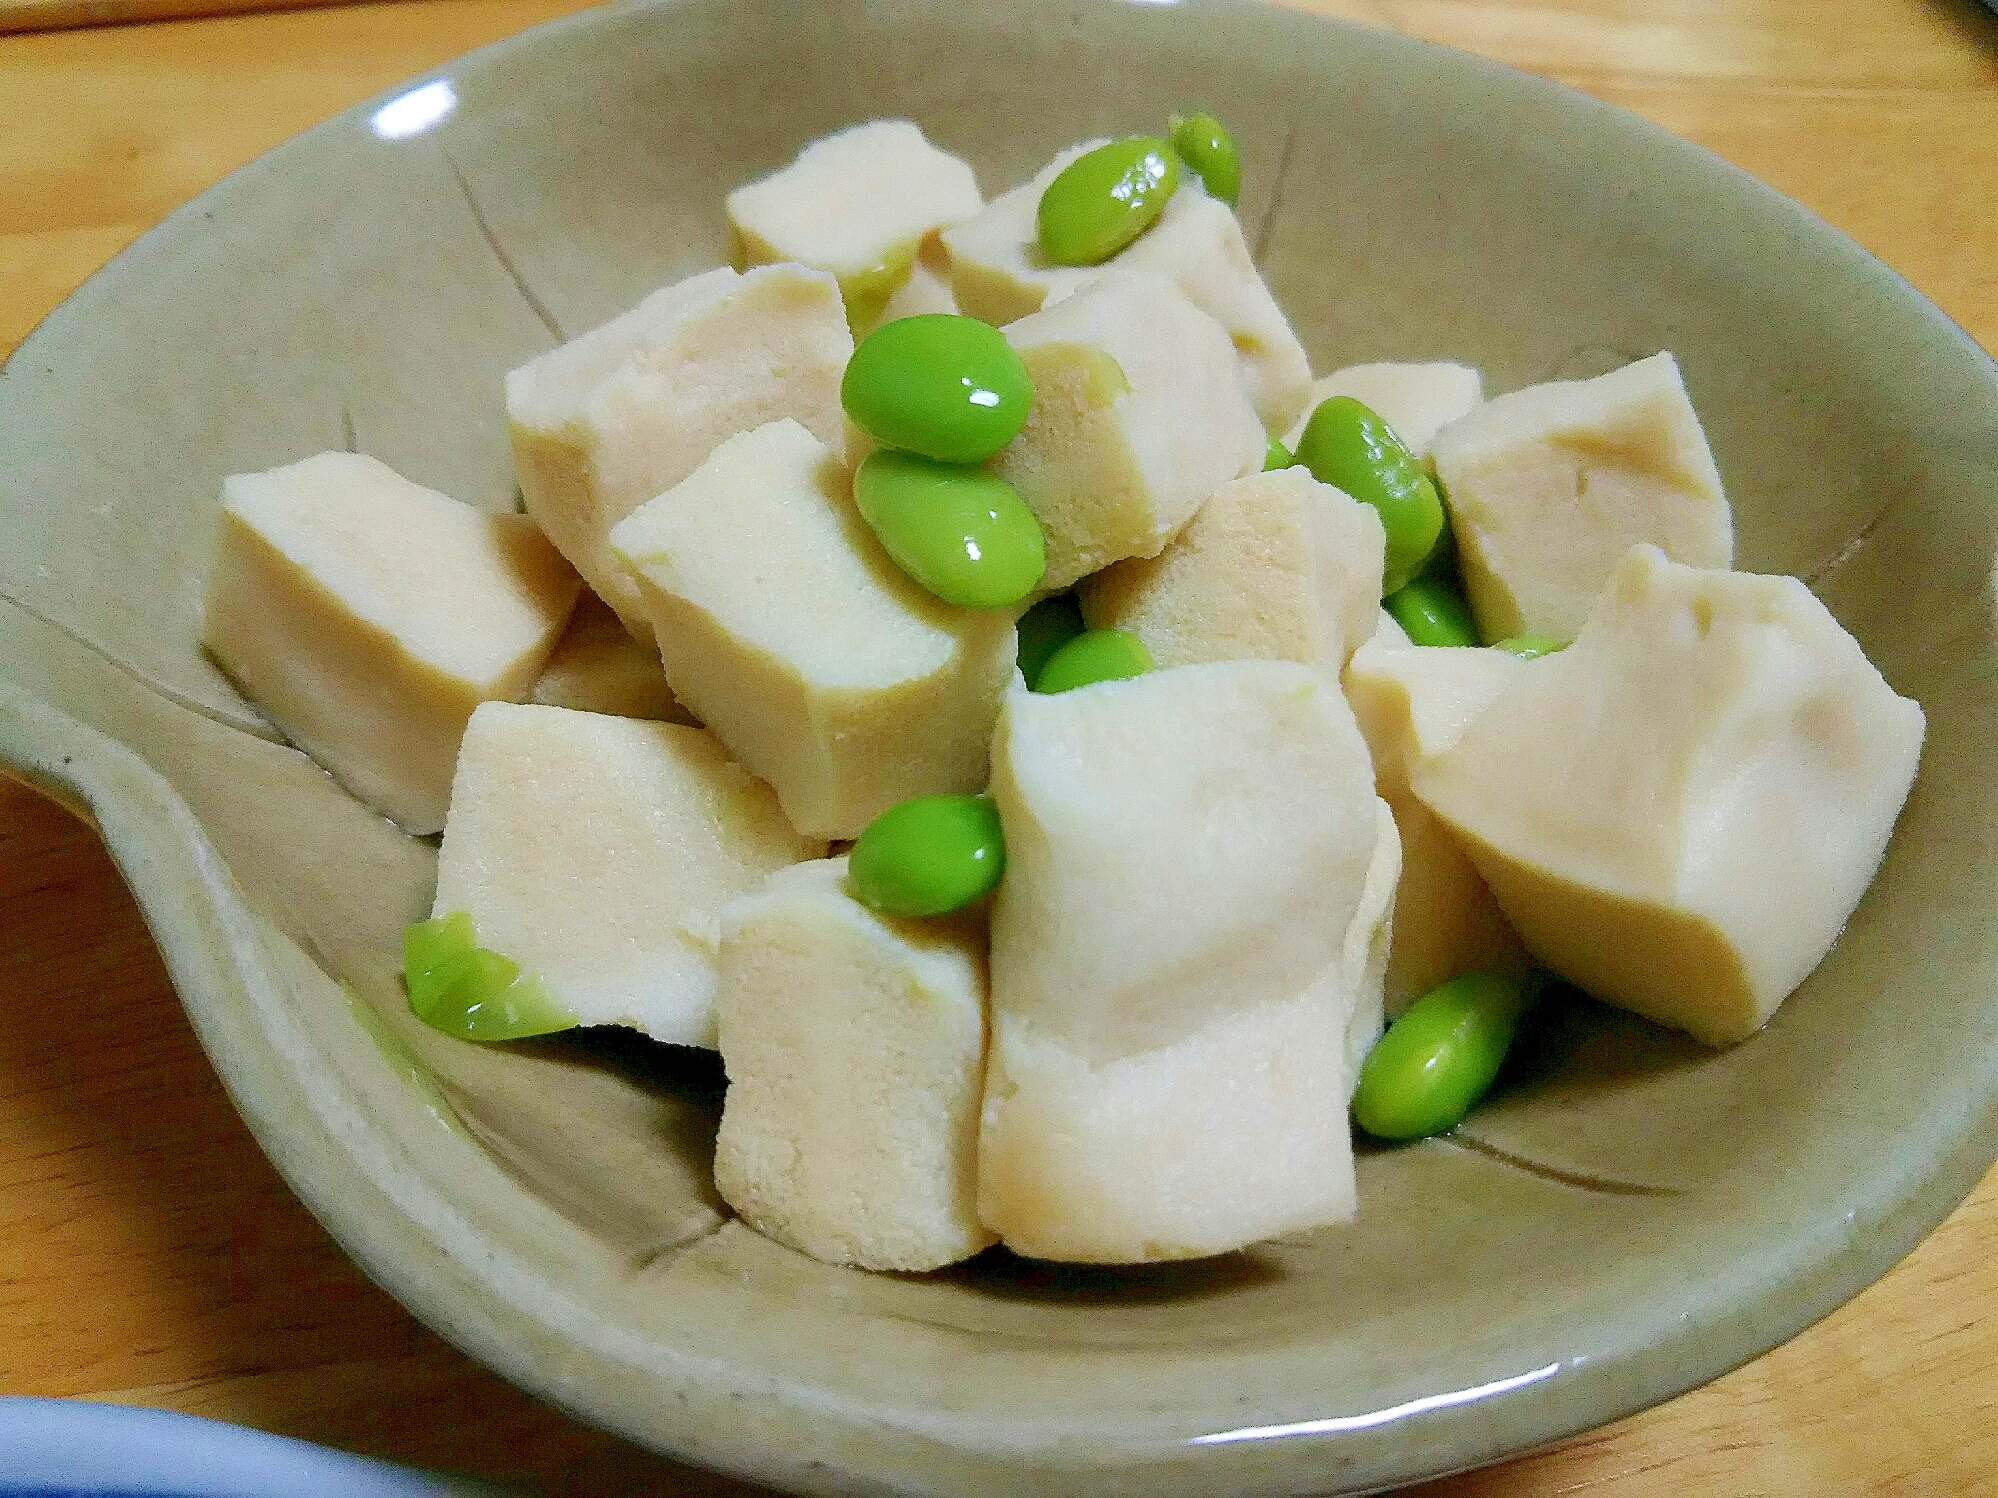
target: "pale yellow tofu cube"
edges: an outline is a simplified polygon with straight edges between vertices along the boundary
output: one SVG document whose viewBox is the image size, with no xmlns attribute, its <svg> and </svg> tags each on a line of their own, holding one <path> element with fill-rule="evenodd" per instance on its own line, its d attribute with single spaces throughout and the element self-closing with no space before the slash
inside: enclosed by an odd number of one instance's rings
<svg viewBox="0 0 1998 1498">
<path fill-rule="evenodd" d="M 1260 275 L 1233 210 L 1185 179 L 1153 227 L 1108 264 L 1112 267 L 1145 271 L 1172 279 L 1194 304 L 1222 325 L 1235 345 L 1239 373 L 1266 431 L 1283 431 L 1302 414 L 1310 397 L 1311 379 L 1307 355 L 1281 308 Z"/>
<path fill-rule="evenodd" d="M 698 726 L 693 716 L 678 703 L 666 681 L 659 655 L 653 645 L 636 641 L 608 605 L 587 592 L 578 602 L 569 624 L 528 695 L 530 702 L 593 713 Z"/>
<path fill-rule="evenodd" d="M 1155 557 L 1222 483 L 1259 470 L 1266 450 L 1263 430 L 1235 372 L 1232 346 L 1224 330 L 1164 279 L 1120 271 L 1003 330 L 1034 380 L 1034 401 L 1025 429 L 988 466 L 1011 483 L 1041 522 L 1048 554 L 1043 588 L 1053 592 L 1124 557 Z"/>
<path fill-rule="evenodd" d="M 1472 412 L 1482 401 L 1482 375 L 1475 368 L 1451 362 L 1382 362 L 1349 366 L 1315 381 L 1305 410 L 1285 436 L 1285 443 L 1294 453 L 1312 411 L 1326 399 L 1341 395 L 1358 401 L 1380 416 L 1415 457 L 1425 459 L 1438 431 Z"/>
<path fill-rule="evenodd" d="M 838 387 L 853 346 L 837 282 L 830 274 L 778 264 L 739 275 L 726 269 L 704 273 L 655 293 L 631 312 L 522 366 L 506 378 L 506 400 L 516 468 L 529 514 L 635 634 L 649 628 L 635 586 L 609 551 L 608 534 L 619 521 L 687 476 L 726 438 L 782 418 L 792 418 L 836 446 L 844 428 Z"/>
<path fill-rule="evenodd" d="M 488 704 L 473 715 L 459 760 L 438 865 L 435 915 L 463 910 L 472 916 L 480 942 L 543 978 L 552 996 L 586 1024 L 627 1025 L 668 1043 L 713 1048 L 719 910 L 777 868 L 824 855 L 825 844 L 794 833 L 768 787 L 730 760 L 720 743 L 705 730 L 528 704 Z"/>
<path fill-rule="evenodd" d="M 1137 634 L 1160 667 L 1247 658 L 1290 660 L 1337 673 L 1353 650 L 1368 637 L 1378 615 L 1385 537 L 1377 512 L 1297 468 L 1242 477 L 1221 486 L 1156 558 L 1121 561 L 1083 581 L 1077 592 L 1085 620 L 1091 628 L 1120 628 Z"/>
<path fill-rule="evenodd" d="M 976 923 L 887 919 L 860 904 L 846 890 L 847 860 L 839 857 L 783 869 L 721 911 L 719 1041 L 729 1083 L 714 1159 L 716 1188 L 747 1224 L 777 1241 L 826 1262 L 905 1272 L 928 1271 L 968 1257 L 995 1241 L 976 1217 L 977 1138 L 986 1044 L 984 931 Z"/>
<path fill-rule="evenodd" d="M 1376 634 L 1354 653 L 1343 676 L 1347 695 L 1373 756 L 1378 790 L 1391 809 L 1400 834 L 1400 868 L 1395 920 L 1384 980 L 1385 1013 L 1392 1019 L 1441 982 L 1467 972 L 1523 973 L 1530 964 L 1522 945 L 1455 836 L 1409 789 L 1411 766 L 1449 747 L 1530 663 L 1496 649 L 1415 647 L 1385 611 Z"/>
<path fill-rule="evenodd" d="M 1678 566 L 1654 547 L 1638 546 L 1619 564 L 1580 635 L 1566 651 L 1530 663 L 1449 748 L 1414 767 L 1413 791 L 1454 830 L 1536 960 L 1596 996 L 1720 1046 L 1750 1036 L 1823 958 L 1873 877 L 1915 773 L 1925 726 L 1920 706 L 1896 695 L 1828 611 L 1799 580 Z"/>
<path fill-rule="evenodd" d="M 936 231 L 977 216 L 984 204 L 970 166 L 931 145 L 917 125 L 906 120 L 874 120 L 809 143 L 790 166 L 728 194 L 727 213 L 739 266 L 790 261 L 833 273 L 840 282 L 853 328 L 864 331 L 881 317 L 884 304 L 910 279 L 920 245 Z"/>
<path fill-rule="evenodd" d="M 1446 492 L 1467 594 L 1484 639 L 1495 640 L 1526 632 L 1573 640 L 1610 575 L 1633 544 L 1653 543 L 1674 560 L 1699 568 L 1727 568 L 1733 556 L 1732 515 L 1710 449 L 1671 353 L 1661 353 L 1594 379 L 1543 384 L 1494 398 L 1438 433 L 1430 449 L 1435 471 Z"/>
<path fill-rule="evenodd" d="M 1044 190 L 1072 160 L 1107 142 L 1100 139 L 1082 142 L 1063 150 L 1028 181 L 992 200 L 976 217 L 942 231 L 939 238 L 947 255 L 953 294 L 964 313 L 1001 327 L 1037 312 L 1098 277 L 1099 268 L 1058 266 L 1046 261 L 1038 246 L 1037 208 Z"/>
<path fill-rule="evenodd" d="M 728 440 L 685 480 L 616 527 L 611 542 L 639 584 L 674 694 L 747 766 L 773 785 L 794 825 L 815 837 L 855 838 L 873 817 L 900 801 L 923 793 L 979 791 L 985 783 L 991 730 L 1015 665 L 1016 640 L 1010 612 L 955 609 L 922 590 L 890 559 L 851 503 L 849 474 L 834 452 L 795 421 L 784 420 Z"/>
<path fill-rule="evenodd" d="M 1321 672 L 1289 662 L 1241 661 L 1167 669 L 1052 696 L 1011 692 L 995 738 L 992 790 L 1005 830 L 1009 864 L 991 913 L 993 1038 L 980 1142 L 979 1215 L 1016 1252 L 1058 1260 L 1133 1262 L 1221 1253 L 1270 1235 L 1346 1219 L 1353 1211 L 1348 1046 L 1363 1050 L 1378 1022 L 1377 1001 L 1357 992 L 1376 974 L 1394 844 L 1362 737 L 1337 687 Z"/>
<path fill-rule="evenodd" d="M 416 833 L 442 828 L 460 739 L 478 703 L 525 697 L 560 635 L 580 590 L 580 580 L 529 519 L 484 512 L 407 480 L 369 456 L 333 451 L 284 467 L 224 480 L 216 555 L 205 604 L 203 645 L 243 691 L 294 742 L 369 806 Z"/>
<path fill-rule="evenodd" d="M 1357 1086 L 1360 1070 L 1367 1056 L 1384 1031 L 1386 1016 L 1386 987 L 1402 873 L 1402 839 L 1389 802 L 1376 797 L 1376 840 L 1357 907 L 1345 930 L 1340 959 L 1340 977 L 1343 1001 L 1350 1005 L 1346 1031 L 1346 1088 L 1348 1099 Z"/>
<path fill-rule="evenodd" d="M 1028 182 L 993 200 L 980 215 L 943 233 L 956 298 L 966 313 L 1001 326 L 1057 303 L 1108 269 L 1130 269 L 1170 278 L 1193 303 L 1221 323 L 1236 347 L 1239 371 L 1265 429 L 1280 432 L 1296 420 L 1309 396 L 1311 380 L 1305 351 L 1255 266 L 1234 211 L 1208 195 L 1188 173 L 1152 228 L 1101 267 L 1053 266 L 1041 253 L 1038 241 L 1038 204 L 1045 189 L 1072 160 L 1105 142 L 1093 139 L 1062 151 Z"/>
</svg>

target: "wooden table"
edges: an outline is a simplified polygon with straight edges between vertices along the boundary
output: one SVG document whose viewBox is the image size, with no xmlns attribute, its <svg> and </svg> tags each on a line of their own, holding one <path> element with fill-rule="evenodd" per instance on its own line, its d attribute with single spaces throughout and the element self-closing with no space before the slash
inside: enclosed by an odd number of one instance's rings
<svg viewBox="0 0 1998 1498">
<path fill-rule="evenodd" d="M 353 1267 L 281 1184 L 232 1110 L 188 1028 L 135 906 L 91 833 L 53 805 L 3 780 L 0 787 L 0 1361 L 0 1392 L 84 1397 L 184 1410 L 417 1463 L 534 1481 L 554 1491 L 739 1493 L 742 1488 L 659 1461 L 529 1400 L 425 1331 Z M 1316 6 L 1482 52 L 1587 89 L 1713 148 L 1814 209 L 1898 268 L 1987 347 L 1998 347 L 1998 18 L 1963 0 L 1311 0 Z M 413 0 L 409 2 L 0 38 L 0 348 L 10 348 L 71 289 L 151 223 L 235 167 L 343 106 L 473 47 L 579 6 L 572 0 Z M 1428 1494 L 1990 1492 L 1998 1470 L 1998 1171 L 1945 1224 L 1885 1280 L 1783 1348 L 1673 1403 L 1542 1454 L 1426 1488 Z"/>
</svg>

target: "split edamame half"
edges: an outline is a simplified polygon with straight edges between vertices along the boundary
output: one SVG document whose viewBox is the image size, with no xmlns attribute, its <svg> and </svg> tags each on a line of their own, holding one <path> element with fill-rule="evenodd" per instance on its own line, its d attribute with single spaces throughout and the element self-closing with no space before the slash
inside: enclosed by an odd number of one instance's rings
<svg viewBox="0 0 1998 1498">
<path fill-rule="evenodd" d="M 848 362 L 841 384 L 841 402 L 848 416 L 878 442 L 946 463 L 979 463 L 996 453 L 1021 433 L 1031 409 L 1033 385 L 1021 359 L 998 329 L 971 317 L 938 313 L 917 315 L 885 323 L 861 341 Z"/>
<path fill-rule="evenodd" d="M 522 974 L 517 963 L 501 954 L 478 946 L 474 924 L 468 912 L 458 911 L 404 928 L 405 979 L 412 1012 L 438 1031 L 471 1041 L 497 1041 L 527 1038 L 575 1028 L 578 1018 L 554 999 L 539 976 Z"/>
<path fill-rule="evenodd" d="M 849 854 L 848 879 L 853 896 L 872 909 L 899 916 L 935 916 L 968 907 L 996 887 L 1004 871 L 1005 845 L 997 808 L 988 796 L 941 794 L 914 798 L 888 809 L 867 826 Z"/>
<path fill-rule="evenodd" d="M 1387 1140 L 1411 1140 L 1445 1132 L 1459 1123 L 1491 1086 L 1514 1039 L 1519 1021 L 1545 984 L 1544 974 L 1513 977 L 1490 973 L 1470 973 L 1453 978 L 1431 990 L 1390 1026 L 1364 1062 L 1353 1101 L 1353 1117 L 1369 1133 Z"/>
<path fill-rule="evenodd" d="M 1089 629 L 1062 645 L 1045 661 L 1033 689 L 1041 694 L 1055 694 L 1096 683 L 1133 678 L 1155 669 L 1155 663 L 1145 643 L 1134 633 L 1118 629 Z"/>
<path fill-rule="evenodd" d="M 1073 595 L 1064 594 L 1040 600 L 1017 620 L 1017 660 L 1022 675 L 1029 689 L 1036 688 L 1046 663 L 1063 645 L 1085 632 L 1085 624 Z"/>
<path fill-rule="evenodd" d="M 1386 598 L 1383 605 L 1415 645 L 1437 647 L 1474 647 L 1482 643 L 1467 603 L 1457 590 L 1441 579 L 1420 575 Z"/>
<path fill-rule="evenodd" d="M 1208 194 L 1234 208 L 1238 203 L 1241 175 L 1239 154 L 1231 135 L 1218 119 L 1205 112 L 1186 116 L 1172 115 L 1168 124 L 1170 143 L 1185 165 L 1199 176 Z"/>
<path fill-rule="evenodd" d="M 1267 439 L 1266 452 L 1262 472 L 1279 471 L 1293 466 L 1295 460 L 1292 454 L 1282 441 L 1272 436 Z"/>
<path fill-rule="evenodd" d="M 1567 647 L 1561 642 L 1545 634 L 1523 633 L 1495 642 L 1494 648 L 1500 649 L 1526 660 L 1534 659 L 1561 651 Z"/>
<path fill-rule="evenodd" d="M 1093 266 L 1112 258 L 1152 226 L 1179 185 L 1180 162 L 1167 142 L 1141 135 L 1107 143 L 1071 161 L 1044 190 L 1037 207 L 1037 235 L 1042 254 L 1054 265 Z"/>
<path fill-rule="evenodd" d="M 1375 508 L 1380 516 L 1386 537 L 1383 597 L 1392 596 L 1417 576 L 1443 531 L 1444 511 L 1434 484 L 1385 421 L 1363 403 L 1346 396 L 1332 396 L 1317 405 L 1296 447 L 1296 458 L 1320 480 Z"/>
<path fill-rule="evenodd" d="M 982 609 L 1011 607 L 1029 597 L 1046 571 L 1045 541 L 1037 518 L 1005 479 L 977 467 L 942 463 L 908 452 L 880 448 L 864 459 L 854 479 L 856 507 L 899 567 L 934 596 L 959 607 Z"/>
</svg>

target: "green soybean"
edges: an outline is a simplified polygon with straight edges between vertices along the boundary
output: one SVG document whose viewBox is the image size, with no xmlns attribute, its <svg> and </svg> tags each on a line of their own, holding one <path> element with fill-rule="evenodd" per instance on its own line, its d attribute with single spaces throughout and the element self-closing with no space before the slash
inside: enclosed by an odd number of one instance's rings
<svg viewBox="0 0 1998 1498">
<path fill-rule="evenodd" d="M 1087 630 L 1058 648 L 1041 669 L 1034 690 L 1044 694 L 1054 694 L 1095 683 L 1136 677 L 1154 669 L 1155 663 L 1141 639 L 1131 632 L 1114 629 Z"/>
<path fill-rule="evenodd" d="M 1354 1117 L 1368 1133 L 1391 1141 L 1426 1137 L 1451 1130 L 1490 1088 L 1513 1041 L 1520 1018 L 1538 995 L 1542 980 L 1537 974 L 1525 978 L 1474 972 L 1456 977 L 1429 991 L 1391 1026 L 1364 1062 L 1353 1102 Z"/>
<path fill-rule="evenodd" d="M 1414 579 L 1386 598 L 1384 606 L 1400 625 L 1413 643 L 1420 646 L 1474 647 L 1482 643 L 1468 605 L 1462 596 L 1446 583 L 1423 575 Z"/>
<path fill-rule="evenodd" d="M 1241 176 L 1239 154 L 1231 135 L 1217 119 L 1205 112 L 1187 116 L 1173 115 L 1168 122 L 1170 144 L 1185 164 L 1199 176 L 1208 194 L 1224 202 L 1231 208 L 1237 205 Z"/>
<path fill-rule="evenodd" d="M 1266 454 L 1262 471 L 1268 472 L 1281 470 L 1293 466 L 1295 460 L 1291 452 L 1279 439 L 1272 437 L 1267 440 Z"/>
<path fill-rule="evenodd" d="M 456 911 L 443 916 L 406 926 L 403 933 L 404 977 L 412 1008 L 421 1013 L 468 967 L 478 943 L 473 922 L 468 912 Z"/>
<path fill-rule="evenodd" d="M 941 313 L 911 316 L 885 324 L 863 339 L 849 360 L 842 380 L 841 399 L 847 415 L 878 442 L 949 463 L 980 463 L 1012 441 L 1025 426 L 1032 403 L 1032 382 L 1019 356 L 997 328 L 973 318 Z"/>
<path fill-rule="evenodd" d="M 1320 480 L 1377 509 L 1387 538 L 1383 596 L 1393 595 L 1415 577 L 1436 545 L 1443 528 L 1444 511 L 1433 482 L 1383 419 L 1356 399 L 1334 395 L 1316 407 L 1297 446 L 1296 458 Z"/>
<path fill-rule="evenodd" d="M 460 1038 L 484 1042 L 520 1039 L 567 1030 L 579 1024 L 576 1016 L 554 1000 L 539 976 L 522 975 L 516 963 L 498 953 L 480 947 L 472 955 L 471 965 L 419 1017 L 434 1028 Z"/>
<path fill-rule="evenodd" d="M 1119 253 L 1154 223 L 1179 184 L 1180 165 L 1176 154 L 1165 142 L 1152 137 L 1132 137 L 1104 144 L 1069 163 L 1044 190 L 1037 208 L 1037 232 L 1042 255 L 1054 265 L 1095 266 Z"/>
<path fill-rule="evenodd" d="M 511 1040 L 565 1030 L 577 1026 L 577 1017 L 554 999 L 539 976 L 523 975 L 518 965 L 502 954 L 477 946 L 474 924 L 468 913 L 461 911 L 404 928 L 405 977 L 412 1010 L 421 1020 L 446 1034 L 475 1041 Z"/>
<path fill-rule="evenodd" d="M 908 452 L 880 448 L 864 459 L 855 477 L 855 499 L 859 511 L 897 564 L 925 589 L 944 601 L 962 607 L 982 609 L 1013 607 L 1034 592 L 1046 570 L 1045 541 L 1037 518 L 1005 480 L 980 468 L 942 463 Z"/>
<path fill-rule="evenodd" d="M 1558 652 L 1566 647 L 1563 643 L 1547 635 L 1531 633 L 1523 633 L 1495 642 L 1494 647 L 1528 660 Z"/>
<path fill-rule="evenodd" d="M 1005 844 L 997 808 L 987 796 L 939 794 L 904 801 L 878 816 L 862 833 L 849 854 L 848 884 L 855 898 L 874 909 L 898 916 L 942 915 L 974 903 L 996 887 L 1004 871 Z"/>
<path fill-rule="evenodd" d="M 1084 632 L 1085 627 L 1078 605 L 1072 595 L 1064 594 L 1041 600 L 1025 612 L 1017 622 L 1018 661 L 1021 672 L 1030 690 L 1036 686 L 1047 662 L 1058 649 Z"/>
</svg>

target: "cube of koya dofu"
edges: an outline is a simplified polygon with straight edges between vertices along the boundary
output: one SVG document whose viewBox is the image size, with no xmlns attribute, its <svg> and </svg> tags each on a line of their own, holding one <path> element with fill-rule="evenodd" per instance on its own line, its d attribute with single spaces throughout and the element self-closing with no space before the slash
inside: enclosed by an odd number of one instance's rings
<svg viewBox="0 0 1998 1498">
<path fill-rule="evenodd" d="M 481 942 L 544 978 L 552 995 L 587 1024 L 625 1024 L 667 1043 L 713 1047 L 718 911 L 776 869 L 824 854 L 825 844 L 794 834 L 769 788 L 730 760 L 716 738 L 703 730 L 536 705 L 490 704 L 474 714 L 460 758 L 439 859 L 434 913 L 470 912 Z"/>
<path fill-rule="evenodd" d="M 1579 637 L 1565 652 L 1532 662 L 1448 750 L 1413 769 L 1413 790 L 1454 829 L 1536 960 L 1594 995 L 1721 1046 L 1751 1035 L 1823 958 L 1874 875 L 1915 772 L 1925 725 L 1920 706 L 1895 694 L 1852 639 L 1800 580 L 1679 567 L 1653 547 L 1636 547 L 1617 568 Z"/>
<path fill-rule="evenodd" d="M 789 167 L 729 193 L 727 210 L 738 266 L 791 261 L 834 273 L 839 279 L 854 328 L 866 328 L 913 272 L 921 242 L 935 231 L 977 215 L 984 205 L 971 169 L 963 161 L 932 146 L 915 124 L 905 120 L 877 120 L 843 130 L 808 144 Z"/>
<path fill-rule="evenodd" d="M 1289 662 L 1244 661 L 1173 668 L 1051 696 L 1013 691 L 995 736 L 992 792 L 1004 824 L 1009 863 L 991 914 L 993 1034 L 980 1139 L 979 1217 L 1013 1249 L 1036 1258 L 1128 1263 L 1220 1253 L 1274 1234 L 1348 1219 L 1355 1205 L 1346 1102 L 1350 1093 L 1349 1030 L 1360 1051 L 1378 1026 L 1380 972 L 1398 847 L 1358 727 L 1327 674 Z"/>
<path fill-rule="evenodd" d="M 851 503 L 849 473 L 832 451 L 796 422 L 786 420 L 725 441 L 690 477 L 618 526 L 611 541 L 640 584 L 670 684 L 681 701 L 716 733 L 742 763 L 772 784 L 795 826 L 814 837 L 853 838 L 886 808 L 917 794 L 978 791 L 985 783 L 991 729 L 1015 665 L 1016 640 L 1010 611 L 955 609 L 922 590 L 890 559 Z"/>
<path fill-rule="evenodd" d="M 824 1261 L 881 1270 L 924 1271 L 971 1256 L 995 1240 L 976 1218 L 976 1145 L 985 1049 L 984 933 L 975 923 L 888 920 L 861 905 L 845 891 L 845 858 L 784 869 L 721 912 L 719 1037 L 729 1084 L 713 1162 L 717 1189 L 746 1222 L 768 1236 Z"/>
<path fill-rule="evenodd" d="M 647 626 L 635 584 L 610 554 L 608 532 L 634 509 L 683 480 L 725 438 L 782 418 L 794 418 L 829 444 L 842 442 L 841 377 L 853 347 L 837 283 L 829 274 L 781 264 L 739 275 L 725 268 L 698 275 L 655 293 L 632 311 L 515 369 L 506 380 L 506 399 L 515 463 L 528 512 L 595 590 L 642 639 Z"/>
<path fill-rule="evenodd" d="M 1408 788 L 1412 768 L 1448 748 L 1530 663 L 1499 649 L 1417 648 L 1384 610 L 1376 633 L 1352 655 L 1343 677 L 1347 698 L 1372 751 L 1378 791 L 1390 807 L 1400 836 L 1401 862 L 1395 904 L 1404 917 L 1394 923 L 1383 995 L 1386 1016 L 1397 1017 L 1437 984 L 1466 972 L 1524 973 L 1529 964 L 1525 950 L 1456 837 Z"/>
<path fill-rule="evenodd" d="M 568 626 L 536 681 L 528 699 L 536 703 L 622 717 L 694 724 L 693 717 L 676 701 L 666 681 L 656 647 L 633 638 L 607 604 L 587 592 L 579 600 Z"/>
<path fill-rule="evenodd" d="M 1011 483 L 1040 520 L 1046 538 L 1047 568 L 1042 587 L 1052 592 L 1125 557 L 1155 557 L 1219 485 L 1261 469 L 1267 440 L 1234 369 L 1232 346 L 1221 326 L 1190 303 L 1172 284 L 1156 277 L 1120 271 L 1003 330 L 1033 378 L 1034 399 L 1026 427 L 988 466 Z"/>
<path fill-rule="evenodd" d="M 1483 638 L 1493 641 L 1528 631 L 1573 640 L 1609 575 L 1632 545 L 1650 542 L 1676 561 L 1701 568 L 1726 568 L 1733 562 L 1732 520 L 1717 468 L 1672 356 L 1664 352 L 1592 380 L 1543 384 L 1494 398 L 1439 432 L 1430 448 L 1435 470 L 1447 493 L 1466 591 Z"/>
<path fill-rule="evenodd" d="M 525 517 L 484 512 L 411 482 L 370 457 L 340 452 L 224 481 L 216 558 L 206 599 L 203 644 L 232 679 L 287 736 L 367 804 L 416 834 L 443 827 L 460 737 L 479 702 L 525 697 L 558 638 L 581 588 L 575 573 Z"/>
<path fill-rule="evenodd" d="M 1139 635 L 1159 666 L 1248 658 L 1287 659 L 1337 672 L 1376 625 L 1383 566 L 1384 534 L 1378 511 L 1315 479 L 1301 467 L 1237 478 L 1218 489 L 1158 557 L 1121 561 L 1085 580 L 1078 591 L 1083 615 L 1092 628 L 1121 628 Z"/>
</svg>

